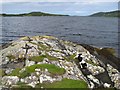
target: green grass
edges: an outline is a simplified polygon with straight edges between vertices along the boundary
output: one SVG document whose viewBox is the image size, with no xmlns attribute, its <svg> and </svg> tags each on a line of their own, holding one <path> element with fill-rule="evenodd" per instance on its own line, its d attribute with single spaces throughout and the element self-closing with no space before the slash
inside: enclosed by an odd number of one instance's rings
<svg viewBox="0 0 120 90">
<path fill-rule="evenodd" d="M 20 81 L 16 83 L 18 84 L 16 85 L 21 85 L 28 84 Z"/>
<path fill-rule="evenodd" d="M 46 88 L 88 88 L 87 83 L 85 81 L 81 80 L 76 80 L 68 79 L 64 79 L 61 81 L 54 82 L 52 83 L 48 83 L 40 84 L 36 85 L 36 88 L 38 88 L 42 86 Z"/>
<path fill-rule="evenodd" d="M 34 72 L 36 68 L 39 68 L 43 70 L 46 69 L 48 69 L 48 73 L 49 72 L 54 75 L 60 75 L 65 73 L 65 70 L 63 68 L 59 68 L 59 67 L 52 64 L 35 64 L 37 65 L 33 65 L 31 66 L 26 68 L 26 70 L 30 72 Z"/>
<path fill-rule="evenodd" d="M 72 54 L 74 55 L 71 55 L 63 58 L 68 61 L 74 60 L 74 61 L 78 59 L 73 58 L 77 55 L 76 54 Z"/>
<path fill-rule="evenodd" d="M 32 87 L 26 84 L 21 84 L 19 85 L 13 86 L 11 90 L 28 90 L 32 89 Z"/>
<path fill-rule="evenodd" d="M 12 71 L 13 72 L 7 75 L 14 76 L 19 76 L 19 72 L 21 69 L 20 68 L 16 68 L 16 69 Z"/>
<path fill-rule="evenodd" d="M 40 68 L 41 70 L 48 69 L 48 72 L 52 74 L 50 75 L 61 75 L 65 73 L 65 69 L 61 68 L 58 67 L 52 64 L 36 64 L 28 67 L 26 67 L 25 71 L 21 72 L 22 73 L 18 72 L 21 70 L 17 68 L 18 69 L 13 70 L 11 74 L 8 74 L 12 76 L 17 76 L 21 78 L 24 78 L 30 75 L 31 75 L 31 73 L 35 72 L 35 71 L 36 68 Z"/>
<path fill-rule="evenodd" d="M 52 61 L 56 60 L 60 60 L 58 58 L 51 56 L 47 54 L 46 53 L 46 58 L 50 59 L 48 60 L 54 60 Z"/>
<path fill-rule="evenodd" d="M 29 60 L 32 61 L 38 62 L 42 62 L 44 58 L 48 58 L 50 60 L 54 60 L 52 61 L 57 60 L 58 60 L 58 58 L 51 56 L 47 54 L 46 55 L 36 56 L 30 57 Z"/>
<path fill-rule="evenodd" d="M 29 58 L 30 61 L 41 62 L 42 62 L 45 57 L 46 59 L 46 56 L 44 55 L 40 56 L 34 56 Z"/>
</svg>

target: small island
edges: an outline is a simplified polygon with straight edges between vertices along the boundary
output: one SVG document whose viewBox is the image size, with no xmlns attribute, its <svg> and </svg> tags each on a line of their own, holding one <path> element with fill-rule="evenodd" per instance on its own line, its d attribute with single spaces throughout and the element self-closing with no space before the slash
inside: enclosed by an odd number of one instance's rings
<svg viewBox="0 0 120 90">
<path fill-rule="evenodd" d="M 115 10 L 117 11 L 105 12 L 99 12 L 91 15 L 89 16 L 98 17 L 120 17 L 120 10 Z"/>
<path fill-rule="evenodd" d="M 18 14 L 4 14 L 6 13 L 0 14 L 0 16 L 69 16 L 67 15 L 57 14 L 53 14 L 41 12 L 32 12 L 28 13 Z"/>
</svg>

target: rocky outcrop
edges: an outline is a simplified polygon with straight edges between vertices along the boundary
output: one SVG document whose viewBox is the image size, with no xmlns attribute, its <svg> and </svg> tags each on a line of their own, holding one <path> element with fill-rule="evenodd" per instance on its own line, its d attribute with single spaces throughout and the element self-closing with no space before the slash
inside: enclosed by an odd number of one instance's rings
<svg viewBox="0 0 120 90">
<path fill-rule="evenodd" d="M 43 85 L 45 83 L 51 83 L 55 82 L 60 81 L 65 78 L 75 80 L 82 80 L 87 83 L 89 89 L 90 88 L 109 88 L 111 87 L 120 89 L 120 74 L 119 70 L 116 70 L 119 68 L 116 68 L 108 62 L 104 63 L 103 58 L 98 57 L 102 57 L 97 51 L 94 53 L 86 49 L 82 46 L 78 44 L 68 41 L 60 40 L 54 37 L 50 36 L 35 36 L 33 37 L 24 37 L 12 42 L 9 46 L 3 48 L 0 52 L 2 55 L 2 60 L 0 60 L 0 62 L 2 62 L 1 66 L 5 73 L 5 74 L 2 78 L 2 86 L 5 87 L 9 87 L 7 88 L 13 87 L 19 85 L 19 83 L 30 86 L 34 88 L 39 84 Z M 78 55 L 81 54 L 82 60 L 83 61 L 78 61 Z M 42 88 L 46 88 L 44 87 L 42 86 Z"/>
</svg>

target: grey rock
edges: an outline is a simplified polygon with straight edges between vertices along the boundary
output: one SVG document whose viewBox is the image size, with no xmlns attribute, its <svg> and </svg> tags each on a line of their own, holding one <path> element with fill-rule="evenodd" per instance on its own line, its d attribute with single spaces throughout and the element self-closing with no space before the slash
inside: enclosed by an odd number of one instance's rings
<svg viewBox="0 0 120 90">
<path fill-rule="evenodd" d="M 17 82 L 19 81 L 19 78 L 16 76 L 4 76 L 2 79 L 2 84 L 8 86 L 14 85 L 18 83 Z"/>
</svg>

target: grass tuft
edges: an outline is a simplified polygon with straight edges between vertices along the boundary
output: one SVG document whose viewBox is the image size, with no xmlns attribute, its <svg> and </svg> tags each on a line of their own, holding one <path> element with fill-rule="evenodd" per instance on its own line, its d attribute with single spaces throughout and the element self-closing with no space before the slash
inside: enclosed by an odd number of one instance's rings
<svg viewBox="0 0 120 90">
<path fill-rule="evenodd" d="M 16 69 L 12 71 L 13 72 L 7 75 L 14 76 L 19 76 L 19 72 L 21 69 L 20 68 L 16 68 Z"/>
<path fill-rule="evenodd" d="M 88 86 L 86 82 L 82 80 L 78 80 L 66 79 L 66 78 L 61 81 L 57 81 L 52 83 L 45 83 L 36 85 L 36 88 L 40 88 L 42 86 L 46 88 L 88 88 Z"/>
<path fill-rule="evenodd" d="M 36 56 L 30 57 L 29 60 L 32 61 L 38 62 L 42 62 L 44 58 L 48 58 L 50 60 L 55 61 L 53 60 L 58 60 L 58 58 L 51 56 L 47 54 L 46 55 Z"/>
<path fill-rule="evenodd" d="M 52 64 L 36 64 L 28 67 L 26 67 L 25 72 L 24 70 L 21 74 L 19 71 L 21 70 L 18 68 L 15 69 L 15 71 L 14 69 L 10 75 L 11 76 L 17 76 L 21 78 L 24 78 L 31 75 L 31 73 L 35 72 L 35 69 L 38 68 L 42 70 L 48 69 L 48 72 L 52 74 L 50 75 L 61 75 L 65 73 L 65 69 L 61 68 L 59 68 L 59 67 Z"/>
<path fill-rule="evenodd" d="M 41 62 L 42 62 L 45 57 L 46 59 L 46 56 L 44 55 L 40 56 L 34 56 L 29 58 L 30 61 Z"/>
</svg>

